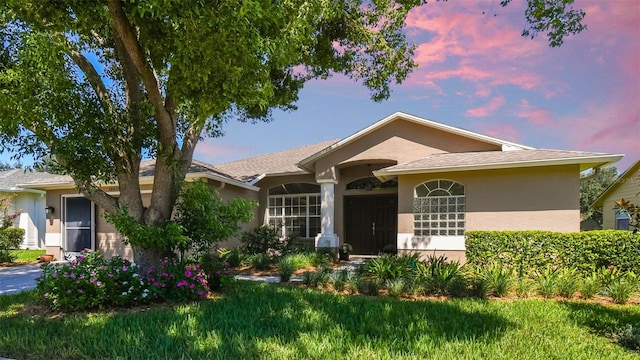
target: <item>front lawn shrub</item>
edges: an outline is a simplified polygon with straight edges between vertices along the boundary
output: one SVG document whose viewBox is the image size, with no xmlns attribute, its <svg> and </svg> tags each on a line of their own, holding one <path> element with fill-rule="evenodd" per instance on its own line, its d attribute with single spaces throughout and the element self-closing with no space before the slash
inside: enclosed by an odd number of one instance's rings
<svg viewBox="0 0 640 360">
<path fill-rule="evenodd" d="M 312 287 L 317 287 L 317 279 L 316 272 L 312 271 L 304 271 L 302 275 L 303 277 L 302 282 L 305 286 Z"/>
<path fill-rule="evenodd" d="M 459 289 L 462 283 L 466 281 L 462 267 L 458 261 L 446 262 L 446 257 L 429 257 L 426 262 L 418 263 L 417 268 L 418 278 L 422 279 L 426 293 L 436 295 L 451 295 L 454 289 Z"/>
<path fill-rule="evenodd" d="M 138 272 L 137 266 L 125 259 L 115 256 L 109 260 L 105 260 L 99 252 L 84 251 L 77 259 L 66 264 L 43 264 L 41 277 L 37 279 L 37 290 L 44 301 L 51 309 L 69 311 L 89 309 L 108 306 L 128 306 L 149 301 L 156 295 L 150 290 L 145 282 Z"/>
<path fill-rule="evenodd" d="M 393 297 L 398 297 L 404 293 L 405 285 L 405 281 L 401 278 L 397 278 L 395 279 L 390 279 L 386 280 L 385 285 L 389 295 Z"/>
<path fill-rule="evenodd" d="M 0 262 L 12 262 L 17 258 L 8 250 L 13 249 L 17 249 L 23 241 L 25 230 L 21 228 L 11 227 L 6 227 L 4 228 L 0 227 Z"/>
<path fill-rule="evenodd" d="M 538 294 L 546 298 L 554 297 L 557 293 L 558 272 L 556 267 L 549 266 L 537 275 L 535 279 L 537 286 L 537 290 Z"/>
<path fill-rule="evenodd" d="M 563 268 L 559 273 L 557 279 L 557 292 L 559 296 L 570 299 L 577 293 L 580 288 L 580 276 L 576 270 L 568 268 Z"/>
<path fill-rule="evenodd" d="M 623 271 L 633 271 L 640 274 L 640 233 L 634 234 L 627 231 L 609 230 L 572 233 L 561 233 L 542 231 L 466 231 L 466 258 L 472 261 L 480 260 L 484 263 L 499 262 L 513 267 L 517 272 L 518 276 L 539 272 L 549 266 L 554 266 L 566 268 L 574 268 L 584 276 L 588 276 L 592 271 L 613 265 Z"/>
<path fill-rule="evenodd" d="M 271 269 L 272 262 L 271 258 L 268 254 L 264 253 L 258 253 L 250 256 L 250 263 L 252 267 L 256 270 L 263 271 Z"/>
<path fill-rule="evenodd" d="M 592 298 L 601 291 L 602 287 L 601 282 L 599 278 L 597 273 L 594 272 L 593 274 L 583 279 L 582 284 L 580 288 L 580 298 L 587 300 Z"/>
<path fill-rule="evenodd" d="M 192 264 L 179 261 L 174 258 L 164 258 L 160 269 L 152 269 L 148 270 L 145 278 L 154 297 L 160 299 L 164 299 L 174 301 L 186 301 L 195 300 L 206 297 L 208 293 L 208 276 L 203 267 L 200 263 Z"/>
<path fill-rule="evenodd" d="M 330 283 L 333 287 L 335 291 L 342 292 L 345 288 L 350 275 L 349 271 L 345 269 L 342 270 L 334 271 L 333 271 L 330 276 Z"/>
<path fill-rule="evenodd" d="M 234 268 L 240 267 L 246 258 L 245 253 L 239 248 L 229 249 L 223 248 L 218 249 L 218 257 L 228 263 L 229 267 Z"/>
<path fill-rule="evenodd" d="M 617 304 L 626 304 L 638 289 L 638 277 L 632 272 L 628 272 L 618 277 L 605 286 L 604 290 L 604 294 L 609 297 Z"/>
<path fill-rule="evenodd" d="M 219 291 L 231 287 L 236 281 L 234 270 L 229 262 L 227 262 L 227 258 L 223 258 L 219 256 L 203 255 L 200 260 L 201 267 L 207 277 L 207 285 L 211 291 Z"/>
<path fill-rule="evenodd" d="M 488 295 L 492 295 L 498 297 L 504 297 L 510 292 L 514 284 L 514 277 L 512 268 L 496 263 L 491 263 L 484 265 L 480 264 L 475 267 L 475 273 L 476 279 L 475 281 L 477 289 L 475 289 L 476 292 L 480 291 L 484 291 L 488 292 Z M 486 289 L 482 289 L 482 287 L 486 287 Z"/>
<path fill-rule="evenodd" d="M 277 227 L 266 224 L 244 233 L 241 239 L 245 251 L 250 254 L 267 254 L 271 257 L 276 257 L 282 255 L 283 251 L 288 247 L 288 238 L 280 238 Z"/>
<path fill-rule="evenodd" d="M 523 277 L 519 277 L 515 282 L 514 289 L 517 296 L 521 298 L 528 298 L 531 294 L 535 284 L 531 279 Z"/>
<path fill-rule="evenodd" d="M 295 259 L 290 255 L 286 255 L 280 259 L 278 263 L 279 269 L 280 278 L 281 282 L 288 282 L 293 274 L 297 269 Z"/>
<path fill-rule="evenodd" d="M 366 265 L 366 269 L 369 274 L 382 281 L 410 276 L 416 267 L 419 260 L 419 254 L 409 254 L 411 255 L 404 254 L 399 256 L 387 254 L 383 254 L 378 257 L 369 260 Z"/>
</svg>

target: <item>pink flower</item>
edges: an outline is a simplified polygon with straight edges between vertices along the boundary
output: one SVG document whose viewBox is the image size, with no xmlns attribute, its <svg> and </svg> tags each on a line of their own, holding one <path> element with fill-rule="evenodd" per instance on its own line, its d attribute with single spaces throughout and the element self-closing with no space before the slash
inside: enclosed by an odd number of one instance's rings
<svg viewBox="0 0 640 360">
<path fill-rule="evenodd" d="M 189 289 L 193 289 L 195 286 L 195 284 L 190 284 L 189 287 Z"/>
<path fill-rule="evenodd" d="M 108 277 L 112 278 L 114 276 L 111 272 L 110 274 L 109 272 Z"/>
<path fill-rule="evenodd" d="M 70 289 L 66 291 L 67 294 L 71 294 L 72 293 L 72 289 L 71 291 Z"/>
<path fill-rule="evenodd" d="M 220 275 L 221 273 L 221 271 L 220 270 L 216 270 L 215 275 Z"/>
<path fill-rule="evenodd" d="M 101 281 L 97 281 L 96 285 L 99 287 L 103 284 L 102 283 Z"/>
<path fill-rule="evenodd" d="M 69 276 L 67 273 L 63 273 L 63 277 L 66 278 Z"/>
<path fill-rule="evenodd" d="M 91 279 L 90 277 L 90 282 L 93 283 L 97 280 L 96 279 L 92 277 Z"/>
<path fill-rule="evenodd" d="M 179 287 L 186 286 L 187 284 L 188 283 L 184 280 L 179 282 L 178 282 L 176 286 Z"/>
<path fill-rule="evenodd" d="M 199 290 L 197 294 L 199 295 L 197 296 L 203 297 L 207 294 L 202 290 Z"/>
<path fill-rule="evenodd" d="M 82 294 L 84 292 L 83 289 L 79 289 L 78 292 L 78 293 Z"/>
<path fill-rule="evenodd" d="M 74 279 L 76 278 L 76 274 L 74 273 L 73 273 L 69 276 Z"/>
<path fill-rule="evenodd" d="M 123 265 L 122 271 L 126 272 L 129 268 L 129 267 L 125 265 L 124 267 Z"/>
</svg>

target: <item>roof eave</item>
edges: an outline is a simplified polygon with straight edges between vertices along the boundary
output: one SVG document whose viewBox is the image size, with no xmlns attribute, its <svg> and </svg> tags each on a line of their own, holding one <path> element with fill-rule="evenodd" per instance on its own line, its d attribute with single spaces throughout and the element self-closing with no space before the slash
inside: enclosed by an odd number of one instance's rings
<svg viewBox="0 0 640 360">
<path fill-rule="evenodd" d="M 603 167 L 614 163 L 620 160 L 624 155 L 618 154 L 616 155 L 606 155 L 591 157 L 583 157 L 556 159 L 536 160 L 478 164 L 431 168 L 426 168 L 391 170 L 382 169 L 372 172 L 375 176 L 383 180 L 391 178 L 400 175 L 407 175 L 433 173 L 469 171 L 480 170 L 489 170 L 510 168 L 533 167 L 568 165 L 580 164 L 580 172 L 593 167 Z"/>
<path fill-rule="evenodd" d="M 636 171 L 636 169 L 640 168 L 640 160 L 633 164 L 623 173 L 608 187 L 603 191 L 600 195 L 590 206 L 590 208 L 599 208 L 604 206 L 604 200 L 609 194 L 611 192 L 615 189 L 622 183 L 624 182 L 623 180 Z"/>
</svg>

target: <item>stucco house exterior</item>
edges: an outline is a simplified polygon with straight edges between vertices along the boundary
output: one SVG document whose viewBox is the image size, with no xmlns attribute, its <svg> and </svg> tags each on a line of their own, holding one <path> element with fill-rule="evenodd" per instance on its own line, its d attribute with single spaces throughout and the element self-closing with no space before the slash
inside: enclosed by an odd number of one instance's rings
<svg viewBox="0 0 640 360">
<path fill-rule="evenodd" d="M 597 198 L 591 206 L 593 208 L 598 208 L 602 209 L 603 217 L 603 229 L 630 230 L 629 223 L 629 215 L 621 211 L 615 203 L 623 198 L 637 205 L 640 203 L 640 160 L 638 160 L 623 173 Z"/>
<path fill-rule="evenodd" d="M 37 172 L 20 169 L 12 169 L 10 170 L 0 171 L 0 194 L 4 193 L 12 197 L 9 212 L 19 212 L 14 225 L 25 230 L 25 236 L 20 248 L 37 249 L 45 249 L 45 191 L 20 187 L 18 184 L 28 183 L 34 181 L 44 181 L 57 176 L 44 172 Z"/>
<path fill-rule="evenodd" d="M 186 179 L 204 178 L 219 191 L 223 198 L 238 196 L 259 200 L 255 221 L 248 228 L 267 223 L 279 226 L 283 236 L 293 235 L 313 242 L 316 247 L 335 248 L 346 242 L 352 245 L 355 254 L 377 254 L 386 249 L 401 252 L 445 253 L 450 259 L 464 259 L 464 232 L 470 230 L 524 230 L 579 231 L 579 174 L 586 169 L 607 166 L 621 159 L 622 155 L 574 151 L 537 149 L 399 112 L 393 114 L 342 140 L 333 140 L 214 166 L 195 161 Z M 102 218 L 101 210 L 77 195 L 69 178 L 24 186 L 47 191 L 47 205 L 62 210 L 53 214 L 47 225 L 47 251 L 58 255 L 70 249 L 82 231 L 82 243 L 106 252 L 130 255 L 130 250 L 122 246 L 120 236 Z M 144 192 L 150 193 L 152 179 L 149 161 L 140 177 Z M 78 219 L 77 213 L 91 213 L 91 218 Z"/>
</svg>

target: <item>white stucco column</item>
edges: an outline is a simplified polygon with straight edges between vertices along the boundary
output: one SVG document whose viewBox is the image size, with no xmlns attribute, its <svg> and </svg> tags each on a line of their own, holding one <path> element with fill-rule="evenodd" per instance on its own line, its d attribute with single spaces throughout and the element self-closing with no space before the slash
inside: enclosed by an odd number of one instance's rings
<svg viewBox="0 0 640 360">
<path fill-rule="evenodd" d="M 339 243 L 338 237 L 335 233 L 334 226 L 335 222 L 334 199 L 334 189 L 336 181 L 332 179 L 328 180 L 317 180 L 321 187 L 321 233 L 316 236 L 315 243 L 316 248 L 337 248 Z"/>
</svg>

